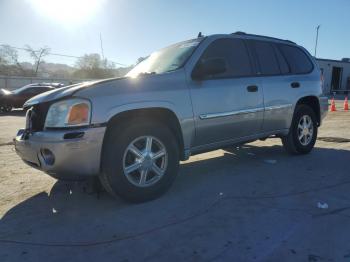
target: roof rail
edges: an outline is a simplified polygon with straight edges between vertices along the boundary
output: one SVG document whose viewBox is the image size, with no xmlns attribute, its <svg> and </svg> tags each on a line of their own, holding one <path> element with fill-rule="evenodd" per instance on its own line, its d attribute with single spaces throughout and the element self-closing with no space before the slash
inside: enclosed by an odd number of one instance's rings
<svg viewBox="0 0 350 262">
<path fill-rule="evenodd" d="M 289 42 L 289 43 L 296 44 L 295 42 L 288 40 L 278 38 L 262 35 L 252 34 L 248 34 L 244 32 L 240 31 L 238 31 L 231 34 L 234 35 L 243 35 L 248 36 L 259 37 L 267 39 L 282 41 Z"/>
</svg>

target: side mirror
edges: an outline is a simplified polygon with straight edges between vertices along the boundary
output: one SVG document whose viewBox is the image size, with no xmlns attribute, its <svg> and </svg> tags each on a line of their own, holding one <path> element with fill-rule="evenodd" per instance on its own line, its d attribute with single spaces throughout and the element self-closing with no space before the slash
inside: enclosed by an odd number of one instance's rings
<svg viewBox="0 0 350 262">
<path fill-rule="evenodd" d="M 222 58 L 210 58 L 208 59 L 198 63 L 192 73 L 192 78 L 195 80 L 201 80 L 206 78 L 206 77 L 215 75 L 220 74 L 226 72 L 227 68 L 226 64 L 226 60 Z"/>
</svg>

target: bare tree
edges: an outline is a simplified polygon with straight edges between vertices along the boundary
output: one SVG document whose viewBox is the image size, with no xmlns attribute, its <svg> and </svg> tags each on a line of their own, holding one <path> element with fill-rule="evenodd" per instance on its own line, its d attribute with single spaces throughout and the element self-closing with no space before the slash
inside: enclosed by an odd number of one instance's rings
<svg viewBox="0 0 350 262">
<path fill-rule="evenodd" d="M 22 73 L 23 74 L 25 70 L 23 68 L 21 64 L 19 63 L 18 58 L 18 53 L 15 49 L 8 45 L 2 45 L 0 48 L 0 61 L 1 71 L 5 71 L 10 74 Z"/>
<path fill-rule="evenodd" d="M 34 70 L 36 77 L 38 72 L 40 64 L 44 61 L 43 60 L 42 58 L 48 55 L 50 51 L 50 48 L 48 47 L 43 47 L 38 50 L 34 50 L 33 48 L 28 45 L 26 45 L 26 49 L 31 57 L 32 57 L 34 61 L 35 69 L 36 70 Z"/>
</svg>

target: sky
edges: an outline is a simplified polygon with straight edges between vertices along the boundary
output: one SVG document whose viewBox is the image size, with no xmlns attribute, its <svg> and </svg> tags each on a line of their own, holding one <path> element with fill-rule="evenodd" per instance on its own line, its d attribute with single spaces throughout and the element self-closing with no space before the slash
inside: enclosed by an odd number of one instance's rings
<svg viewBox="0 0 350 262">
<path fill-rule="evenodd" d="M 340 59 L 344 57 L 350 57 L 350 0 L 289 0 L 217 0 L 213 1 L 205 0 L 61 0 L 0 0 L 0 44 L 8 44 L 12 46 L 21 47 L 28 45 L 36 49 L 46 46 L 50 47 L 52 53 L 80 56 L 89 53 L 101 53 L 100 36 L 102 36 L 103 48 L 105 57 L 112 61 L 127 65 L 134 64 L 138 57 L 145 56 L 158 49 L 176 42 L 196 37 L 200 31 L 205 35 L 243 31 L 248 33 L 261 34 L 291 40 L 303 46 L 313 54 L 314 50 L 316 33 L 316 26 L 320 24 L 319 41 L 317 57 L 333 59 Z M 52 56 L 45 57 L 46 62 L 66 63 L 72 65 L 76 62 L 75 58 Z M 29 60 L 24 51 L 19 51 L 21 60 Z"/>
</svg>

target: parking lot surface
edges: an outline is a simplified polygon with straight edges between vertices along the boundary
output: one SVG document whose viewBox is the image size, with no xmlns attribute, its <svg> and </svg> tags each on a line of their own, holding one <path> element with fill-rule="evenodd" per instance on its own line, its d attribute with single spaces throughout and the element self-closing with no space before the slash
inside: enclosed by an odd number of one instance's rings
<svg viewBox="0 0 350 262">
<path fill-rule="evenodd" d="M 11 141 L 17 130 L 24 126 L 24 112 L 18 111 L 0 117 L 0 261 L 194 261 L 350 261 L 350 112 L 330 112 L 319 132 L 319 138 L 311 154 L 302 156 L 289 156 L 284 150 L 278 138 L 254 142 L 241 147 L 234 147 L 194 156 L 181 164 L 179 176 L 168 193 L 156 200 L 141 204 L 129 204 L 117 199 L 113 199 L 105 193 L 85 193 L 83 183 L 68 183 L 60 182 L 23 164 L 14 151 Z M 342 107 L 339 100 L 336 106 Z"/>
</svg>

